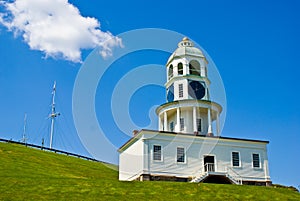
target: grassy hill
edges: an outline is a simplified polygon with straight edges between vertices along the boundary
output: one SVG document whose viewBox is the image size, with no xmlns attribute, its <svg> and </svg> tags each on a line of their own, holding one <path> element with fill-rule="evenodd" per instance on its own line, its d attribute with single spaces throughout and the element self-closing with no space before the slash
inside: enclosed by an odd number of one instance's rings
<svg viewBox="0 0 300 201">
<path fill-rule="evenodd" d="M 0 200 L 134 200 L 142 200 L 245 200 L 300 200 L 300 194 L 288 189 L 280 188 L 249 186 L 226 185 L 214 184 L 199 184 L 172 182 L 122 182 L 118 181 L 118 172 L 101 163 L 83 160 L 76 158 L 34 149 L 12 144 L 0 143 Z"/>
</svg>

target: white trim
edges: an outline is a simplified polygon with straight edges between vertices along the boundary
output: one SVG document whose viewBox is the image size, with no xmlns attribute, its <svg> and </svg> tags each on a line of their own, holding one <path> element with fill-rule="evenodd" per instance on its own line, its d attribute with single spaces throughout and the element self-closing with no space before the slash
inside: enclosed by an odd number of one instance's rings
<svg viewBox="0 0 300 201">
<path fill-rule="evenodd" d="M 202 157 L 203 158 L 202 163 L 202 167 L 204 171 L 204 167 L 205 163 L 204 165 L 204 160 L 205 156 L 213 156 L 214 158 L 214 169 L 216 173 L 218 169 L 217 168 L 217 163 L 216 154 L 203 154 Z"/>
<path fill-rule="evenodd" d="M 180 109 L 178 106 L 176 109 L 176 125 L 175 130 L 176 132 L 180 132 L 180 117 L 181 116 L 180 112 L 181 114 Z"/>
<path fill-rule="evenodd" d="M 178 83 L 178 99 L 184 98 L 184 88 L 183 83 Z"/>
<path fill-rule="evenodd" d="M 217 129 L 216 133 L 217 131 L 217 136 L 220 136 L 220 121 L 219 114 L 220 116 L 219 112 L 217 112 L 216 117 L 216 131 Z"/>
<path fill-rule="evenodd" d="M 177 146 L 176 149 L 175 162 L 180 165 L 181 164 L 187 164 L 187 157 L 186 148 L 182 146 Z M 178 162 L 177 159 L 177 155 L 178 151 L 177 153 L 178 149 L 177 151 L 178 148 L 183 148 L 184 152 L 184 162 Z"/>
<path fill-rule="evenodd" d="M 163 131 L 163 128 L 161 115 L 158 115 L 158 123 L 159 131 Z"/>
<path fill-rule="evenodd" d="M 174 76 L 174 68 L 173 64 L 170 64 L 167 69 L 167 80 L 171 80 Z M 169 72 L 171 68 L 170 68 L 172 65 L 172 71 L 170 75 L 170 72 Z"/>
<path fill-rule="evenodd" d="M 168 131 L 168 124 L 167 111 L 165 111 L 164 114 L 164 120 L 163 129 L 164 131 Z"/>
<path fill-rule="evenodd" d="M 211 110 L 209 107 L 207 112 L 208 120 L 208 131 L 209 135 L 211 133 L 213 133 L 212 123 L 211 114 Z"/>
<path fill-rule="evenodd" d="M 198 132 L 197 125 L 197 109 L 194 105 L 192 111 L 193 109 L 193 120 L 192 118 L 193 124 L 193 130 L 194 132 Z"/>
<path fill-rule="evenodd" d="M 162 145 L 158 144 L 152 144 L 151 155 L 151 161 L 155 163 L 158 162 L 159 163 L 163 162 L 163 149 Z M 154 160 L 154 146 L 160 146 L 161 148 L 161 160 Z"/>
<path fill-rule="evenodd" d="M 176 66 L 177 66 L 177 76 L 181 76 L 185 75 L 184 69 L 184 65 L 182 61 L 179 61 Z M 178 66 L 181 62 L 182 66 L 182 74 L 179 74 L 179 66 Z"/>
<path fill-rule="evenodd" d="M 191 107 L 195 106 L 195 107 L 203 109 L 207 109 L 210 108 L 213 112 L 217 112 L 221 113 L 222 109 L 222 107 L 218 104 L 214 102 L 209 102 L 205 100 L 186 99 L 179 101 L 181 102 L 176 101 L 178 97 L 176 97 L 177 95 L 177 90 L 175 93 L 175 87 L 174 90 L 174 102 L 166 103 L 160 106 L 156 109 L 156 114 L 160 114 L 164 112 L 164 111 L 168 111 L 173 110 L 179 107 L 183 108 L 184 107 Z"/>
<path fill-rule="evenodd" d="M 261 154 L 256 152 L 252 152 L 251 154 L 251 158 L 252 168 L 254 169 L 261 170 L 262 168 L 261 160 L 262 162 L 261 158 Z M 259 157 L 259 167 L 254 167 L 253 161 L 254 162 L 253 158 L 253 154 L 257 154 Z"/>
<path fill-rule="evenodd" d="M 231 152 L 231 161 L 230 159 L 231 164 L 230 167 L 235 168 L 242 168 L 242 164 L 241 155 L 240 151 L 234 151 L 236 150 L 232 151 Z M 232 153 L 234 152 L 238 153 L 239 157 L 239 166 L 233 166 L 233 158 Z"/>
</svg>

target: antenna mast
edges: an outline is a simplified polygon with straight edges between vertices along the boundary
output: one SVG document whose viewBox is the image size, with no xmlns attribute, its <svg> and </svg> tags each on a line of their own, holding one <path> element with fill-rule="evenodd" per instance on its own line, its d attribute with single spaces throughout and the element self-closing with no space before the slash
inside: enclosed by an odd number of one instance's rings
<svg viewBox="0 0 300 201">
<path fill-rule="evenodd" d="M 54 132 L 54 126 L 55 118 L 61 114 L 59 113 L 57 113 L 55 109 L 55 101 L 56 85 L 56 81 L 54 81 L 54 84 L 52 94 L 52 99 L 51 110 L 51 114 L 48 116 L 51 118 L 51 122 L 50 137 L 50 144 L 49 148 L 52 149 L 53 136 Z"/>
<path fill-rule="evenodd" d="M 21 141 L 26 144 L 27 139 L 26 136 L 26 127 L 27 119 L 27 115 L 25 112 L 24 119 L 24 124 L 23 131 L 22 140 Z"/>
</svg>

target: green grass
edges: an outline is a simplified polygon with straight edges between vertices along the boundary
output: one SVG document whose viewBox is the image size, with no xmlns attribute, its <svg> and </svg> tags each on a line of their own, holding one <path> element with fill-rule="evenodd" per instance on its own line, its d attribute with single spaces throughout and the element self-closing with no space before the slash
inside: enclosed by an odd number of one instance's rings
<svg viewBox="0 0 300 201">
<path fill-rule="evenodd" d="M 25 147 L 18 145 L 4 143 L 0 143 L 0 200 L 135 200 L 228 200 L 300 200 L 300 194 L 288 189 L 280 188 L 249 186 L 211 184 L 198 184 L 175 182 L 122 182 L 118 181 L 118 172 L 108 167 L 104 164 L 89 161 Z"/>
</svg>

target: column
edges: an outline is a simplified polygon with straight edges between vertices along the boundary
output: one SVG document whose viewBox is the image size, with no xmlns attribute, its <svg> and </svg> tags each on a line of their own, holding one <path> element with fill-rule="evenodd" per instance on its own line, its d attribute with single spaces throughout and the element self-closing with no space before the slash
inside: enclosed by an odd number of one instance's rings
<svg viewBox="0 0 300 201">
<path fill-rule="evenodd" d="M 177 126 L 176 124 L 177 128 L 176 131 L 179 132 L 180 132 L 180 110 L 181 109 L 177 108 L 177 118 L 176 116 Z"/>
<path fill-rule="evenodd" d="M 183 75 L 185 75 L 189 74 L 189 66 L 189 62 L 187 61 L 184 61 L 183 64 L 184 71 L 183 69 Z M 187 64 L 186 62 L 187 62 L 188 62 Z"/>
<path fill-rule="evenodd" d="M 213 134 L 212 127 L 211 114 L 211 110 L 212 109 L 208 108 L 208 135 L 212 135 Z"/>
<path fill-rule="evenodd" d="M 168 126 L 167 117 L 167 113 L 165 110 L 164 115 L 164 129 L 162 130 L 167 131 L 168 131 Z"/>
<path fill-rule="evenodd" d="M 159 131 L 160 131 L 164 130 L 162 128 L 161 118 L 161 114 L 159 114 L 158 117 L 158 125 Z"/>
<path fill-rule="evenodd" d="M 220 123 L 219 116 L 219 112 L 217 112 L 217 116 L 216 119 L 217 117 L 216 122 L 217 136 L 220 136 Z"/>
<path fill-rule="evenodd" d="M 197 133 L 198 132 L 197 125 L 197 112 L 196 114 L 197 110 L 195 109 L 197 109 L 194 105 L 193 110 L 193 129 L 194 133 Z"/>
</svg>

